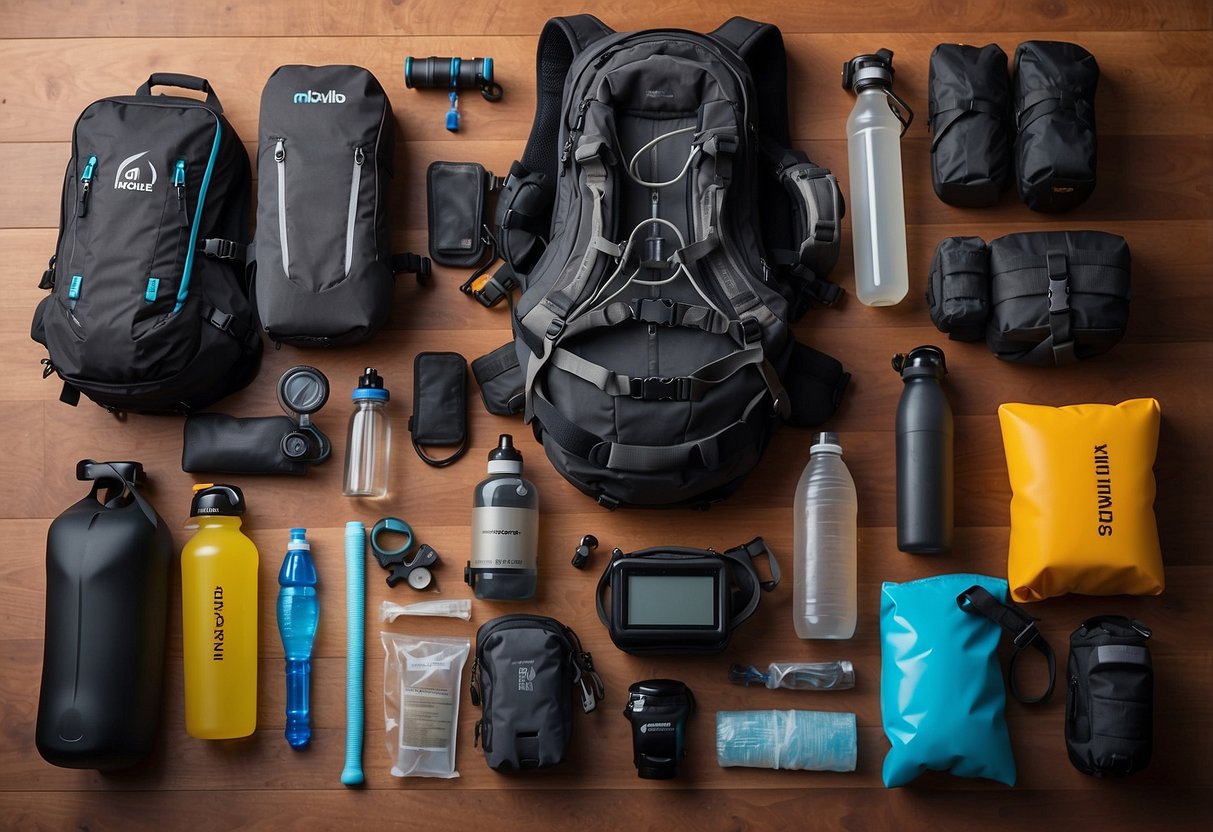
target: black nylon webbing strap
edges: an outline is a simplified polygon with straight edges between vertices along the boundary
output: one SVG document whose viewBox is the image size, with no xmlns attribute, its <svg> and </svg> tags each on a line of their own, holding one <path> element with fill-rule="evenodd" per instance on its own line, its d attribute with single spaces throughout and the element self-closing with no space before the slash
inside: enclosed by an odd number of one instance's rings
<svg viewBox="0 0 1213 832">
<path fill-rule="evenodd" d="M 393 254 L 390 259 L 390 267 L 393 273 L 409 272 L 417 274 L 419 279 L 428 278 L 432 271 L 430 259 L 427 257 L 408 252 Z"/>
<path fill-rule="evenodd" d="M 1003 604 L 982 586 L 976 585 L 957 596 L 957 605 L 966 612 L 981 615 L 993 621 L 1013 636 L 1014 649 L 1008 670 L 1008 683 L 1010 691 L 1017 701 L 1026 704 L 1036 704 L 1047 700 L 1053 692 L 1056 672 L 1056 661 L 1054 651 L 1038 630 L 1034 618 L 1012 603 Z M 1030 644 L 1045 656 L 1048 667 L 1048 686 L 1040 696 L 1027 697 L 1020 690 L 1016 682 L 1015 669 L 1017 659 L 1022 649 Z"/>
<path fill-rule="evenodd" d="M 949 99 L 938 103 L 935 110 L 931 115 L 930 126 L 934 133 L 931 150 L 935 151 L 940 140 L 946 134 L 950 127 L 970 112 L 983 113 L 994 117 L 1000 122 L 1005 119 L 1006 113 L 993 103 L 985 99 L 973 98 L 965 100 L 953 100 Z"/>
</svg>

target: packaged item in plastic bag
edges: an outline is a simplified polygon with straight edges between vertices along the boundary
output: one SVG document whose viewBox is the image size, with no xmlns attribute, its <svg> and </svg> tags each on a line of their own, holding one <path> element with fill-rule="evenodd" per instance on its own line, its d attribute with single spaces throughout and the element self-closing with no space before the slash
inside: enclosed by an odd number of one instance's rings
<svg viewBox="0 0 1213 832">
<path fill-rule="evenodd" d="M 770 711 L 718 711 L 716 737 L 718 763 L 722 768 L 735 766 L 776 769 L 848 772 L 855 770 L 857 755 L 856 714 L 800 710 Z"/>
<path fill-rule="evenodd" d="M 470 640 L 466 638 L 423 638 L 381 631 L 381 640 L 385 650 L 384 701 L 387 749 L 392 760 L 391 775 L 399 777 L 421 777 L 452 778 L 460 776 L 455 769 L 456 738 L 462 669 L 470 649 Z"/>
</svg>

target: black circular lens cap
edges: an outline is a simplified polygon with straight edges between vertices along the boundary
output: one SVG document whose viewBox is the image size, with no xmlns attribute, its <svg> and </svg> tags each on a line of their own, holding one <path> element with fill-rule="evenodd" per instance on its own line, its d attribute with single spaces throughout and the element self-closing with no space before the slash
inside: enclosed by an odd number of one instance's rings
<svg viewBox="0 0 1213 832">
<path fill-rule="evenodd" d="M 305 365 L 300 365 L 291 368 L 284 372 L 278 383 L 278 396 L 281 406 L 286 410 L 302 414 L 311 414 L 321 409 L 327 401 L 330 389 L 327 377 L 318 369 Z"/>
</svg>

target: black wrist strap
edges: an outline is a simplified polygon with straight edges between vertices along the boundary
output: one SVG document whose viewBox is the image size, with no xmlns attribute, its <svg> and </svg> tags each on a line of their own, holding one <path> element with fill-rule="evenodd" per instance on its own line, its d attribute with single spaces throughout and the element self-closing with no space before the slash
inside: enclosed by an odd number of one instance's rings
<svg viewBox="0 0 1213 832">
<path fill-rule="evenodd" d="M 1047 700 L 1051 695 L 1055 686 L 1056 662 L 1054 651 L 1037 629 L 1035 619 L 1013 603 L 1004 604 L 978 584 L 957 596 L 957 604 L 964 611 L 981 615 L 995 622 L 1013 636 L 1014 648 L 1008 670 L 1008 686 L 1015 699 L 1024 704 L 1036 704 Z M 1015 666 L 1021 650 L 1030 644 L 1044 655 L 1048 666 L 1048 686 L 1041 695 L 1034 697 L 1025 696 L 1020 690 L 1016 681 Z"/>
</svg>

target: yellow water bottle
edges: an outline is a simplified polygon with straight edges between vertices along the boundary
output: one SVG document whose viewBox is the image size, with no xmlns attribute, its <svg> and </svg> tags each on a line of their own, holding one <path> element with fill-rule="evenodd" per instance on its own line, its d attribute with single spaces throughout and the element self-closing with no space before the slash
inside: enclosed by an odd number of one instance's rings
<svg viewBox="0 0 1213 832">
<path fill-rule="evenodd" d="M 196 518 L 197 531 L 182 550 L 182 597 L 186 730 L 191 736 L 203 739 L 225 739 L 249 736 L 256 728 L 258 553 L 252 541 L 240 531 L 245 504 L 241 489 L 231 485 L 198 484 L 195 488 L 190 517 Z"/>
</svg>

